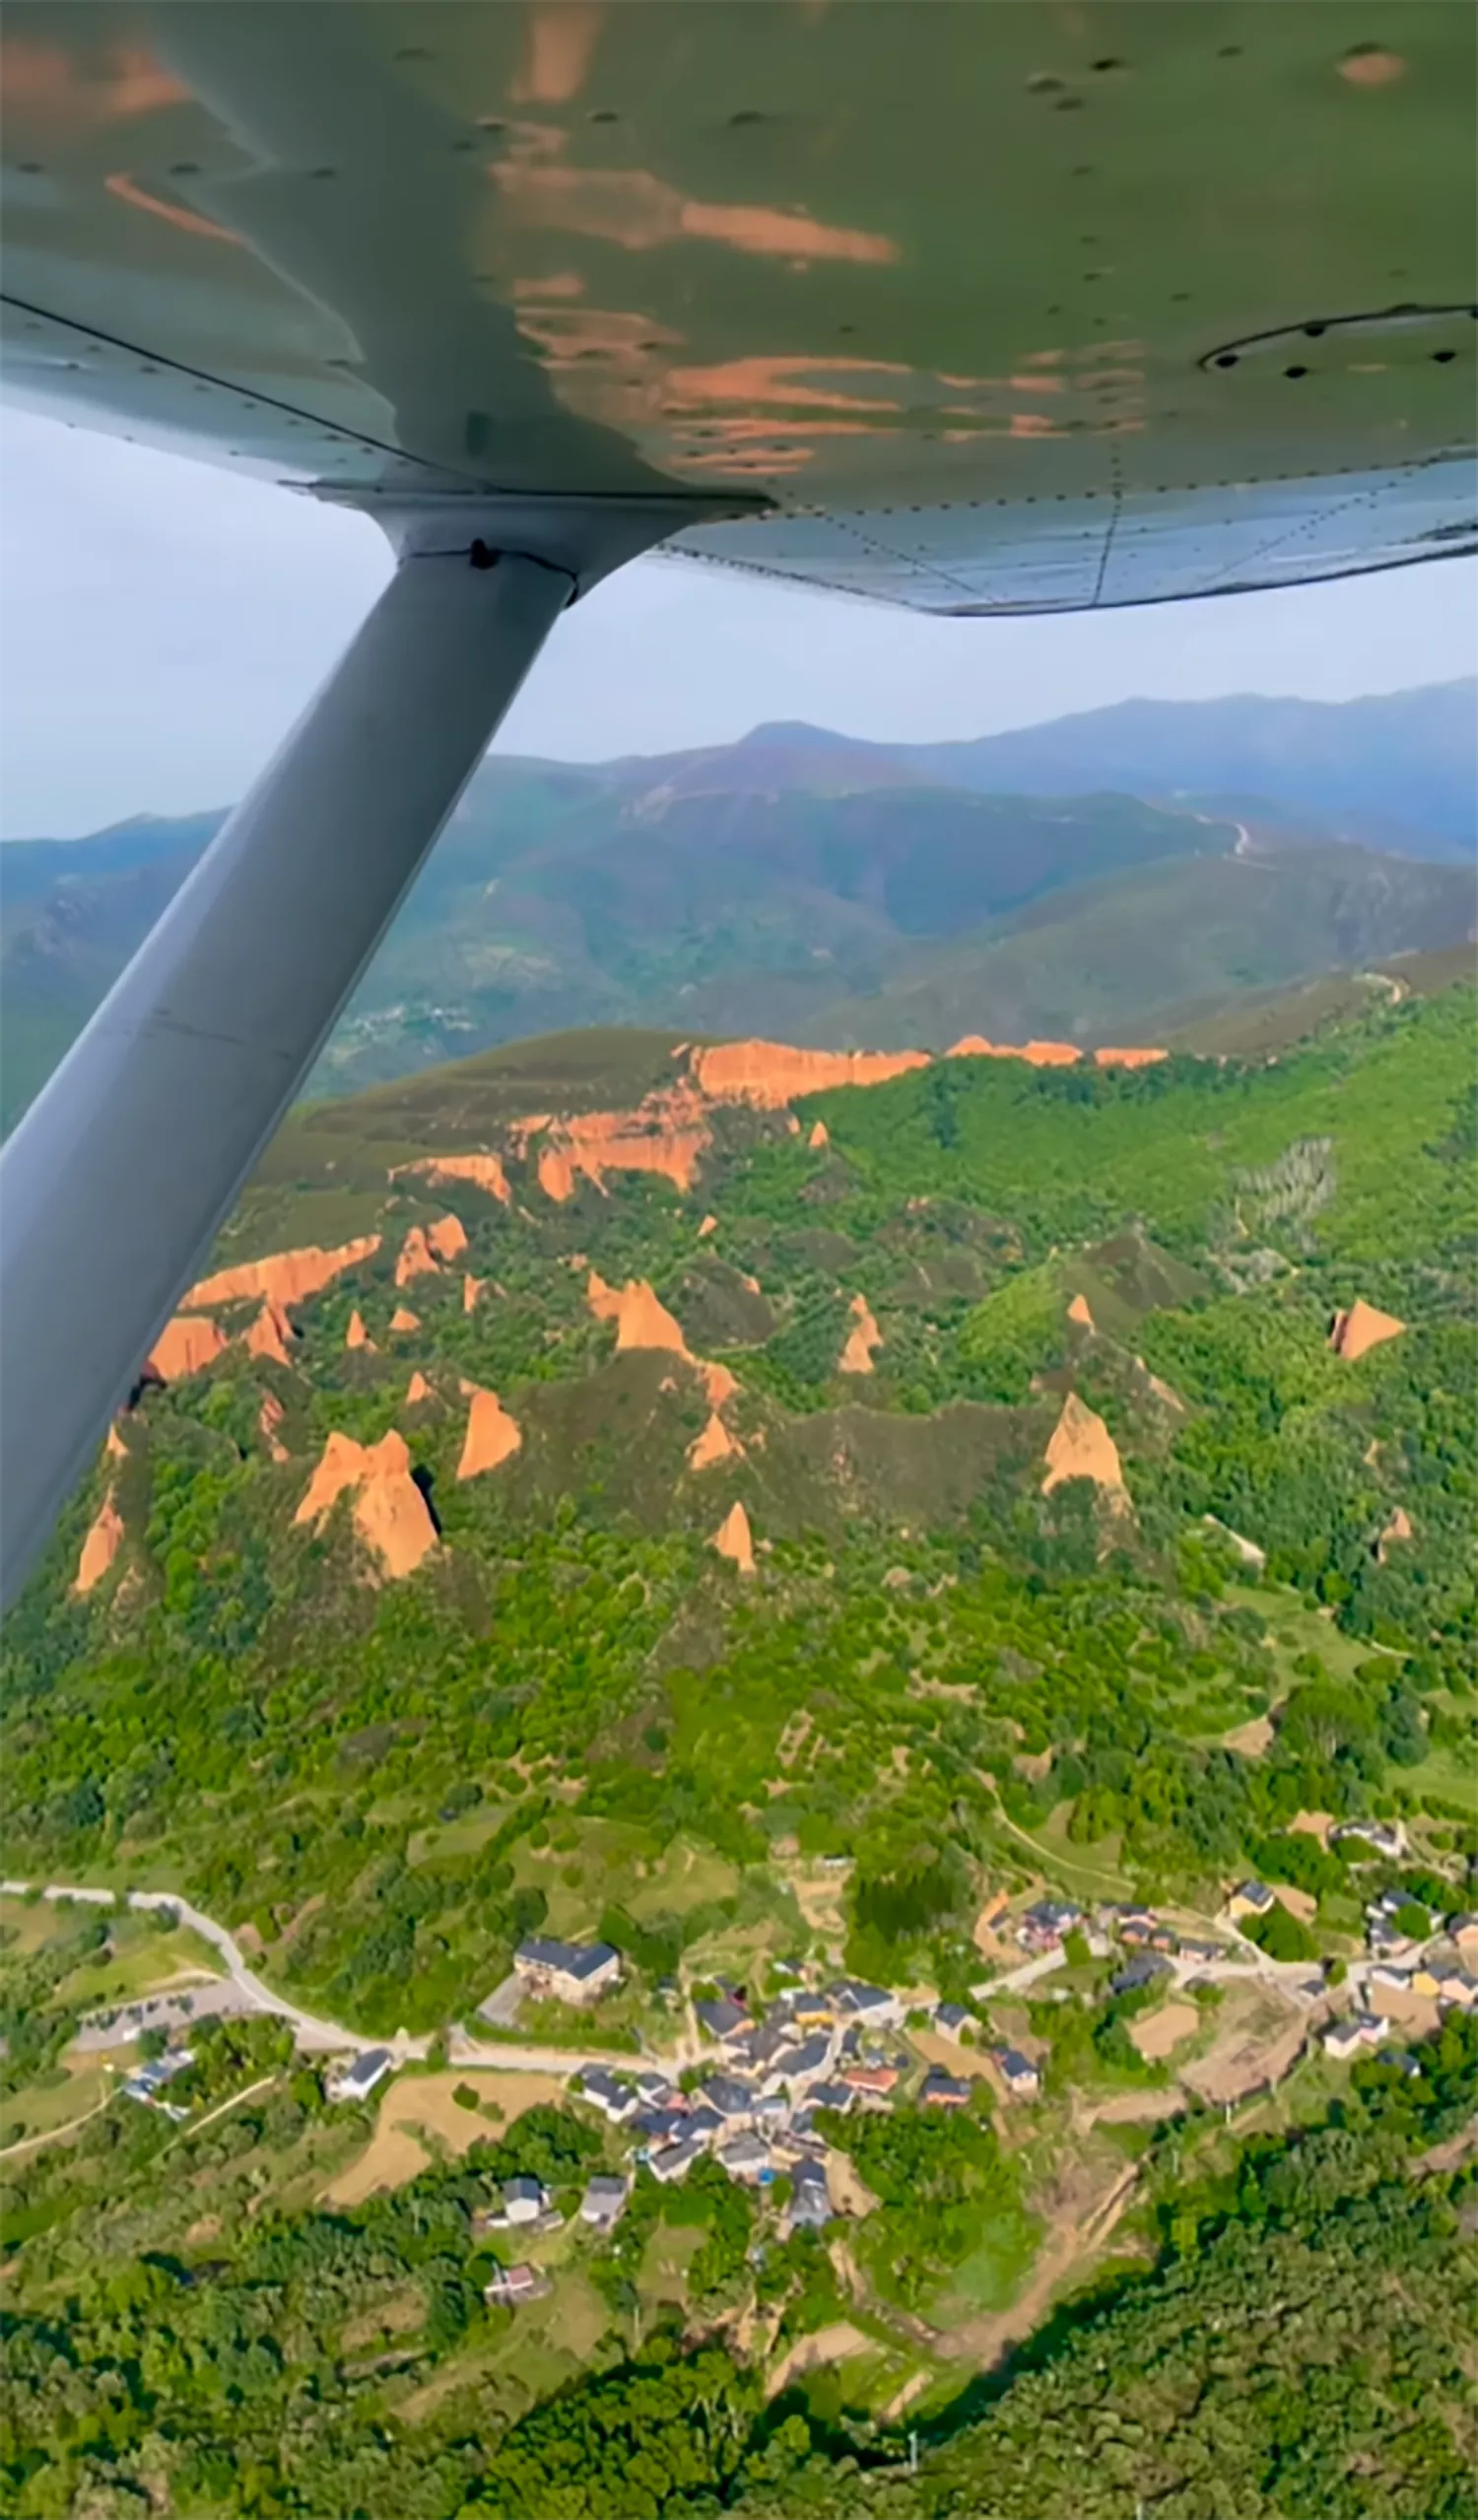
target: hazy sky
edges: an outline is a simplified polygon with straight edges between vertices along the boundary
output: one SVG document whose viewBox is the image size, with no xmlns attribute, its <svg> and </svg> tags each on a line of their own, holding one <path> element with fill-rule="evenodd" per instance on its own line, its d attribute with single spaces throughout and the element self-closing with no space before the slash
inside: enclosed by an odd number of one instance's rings
<svg viewBox="0 0 1478 2520">
<path fill-rule="evenodd" d="M 0 829 L 7 837 L 79 835 L 142 811 L 182 812 L 232 801 L 240 792 L 339 652 L 389 572 L 388 548 L 370 523 L 221 471 L 10 410 L 0 416 Z M 1052 620 L 964 623 L 760 586 L 667 563 L 635 564 L 560 623 L 498 740 L 503 749 L 586 760 L 732 739 L 766 718 L 804 718 L 870 738 L 936 739 L 988 733 L 1135 696 L 1201 699 L 1245 690 L 1338 699 L 1456 676 L 1474 669 L 1478 564 L 1461 560 L 1318 587 Z"/>
</svg>

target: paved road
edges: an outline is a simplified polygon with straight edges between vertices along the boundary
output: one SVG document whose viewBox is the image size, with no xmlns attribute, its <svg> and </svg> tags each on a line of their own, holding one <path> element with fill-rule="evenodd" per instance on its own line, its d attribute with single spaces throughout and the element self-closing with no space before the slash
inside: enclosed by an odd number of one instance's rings
<svg viewBox="0 0 1478 2520">
<path fill-rule="evenodd" d="M 312 2015 L 275 1991 L 250 1967 L 231 1933 L 174 1892 L 136 1890 L 123 1894 L 130 1909 L 146 1912 L 168 1909 L 218 1951 L 227 1975 L 242 1997 L 244 2009 L 288 2020 L 301 2047 L 307 2052 L 326 2053 L 360 2050 L 369 2043 L 363 2035 L 334 2021 Z M 46 1884 L 40 1894 L 50 1900 L 70 1899 L 110 1908 L 115 1902 L 115 1892 L 72 1884 Z M 399 2061 L 425 2057 L 432 2041 L 399 2034 L 389 2044 Z M 0 1881 L 0 1895 L 25 1895 L 32 1885 L 14 1880 Z"/>
<path fill-rule="evenodd" d="M 168 1909 L 215 1948 L 246 2010 L 288 2020 L 302 2050 L 321 2054 L 360 2050 L 371 2043 L 366 2036 L 332 2020 L 310 2014 L 282 1996 L 251 1969 L 232 1934 L 173 1892 L 141 1890 L 125 1893 L 128 1906 L 144 1912 Z M 586 2062 L 632 2068 L 652 2062 L 676 2075 L 679 2062 L 594 2046 L 575 2051 L 531 2043 L 480 2041 L 458 2026 L 448 2033 L 447 2051 L 450 2064 L 572 2077 Z M 40 1894 L 50 1900 L 70 1899 L 111 1908 L 115 1892 L 81 1885 L 53 1883 L 45 1885 Z M 412 2037 L 402 2033 L 387 2042 L 399 2063 L 425 2059 L 432 2044 L 430 2036 Z M 25 1896 L 31 1886 L 23 1881 L 2 1880 L 0 1895 Z"/>
</svg>

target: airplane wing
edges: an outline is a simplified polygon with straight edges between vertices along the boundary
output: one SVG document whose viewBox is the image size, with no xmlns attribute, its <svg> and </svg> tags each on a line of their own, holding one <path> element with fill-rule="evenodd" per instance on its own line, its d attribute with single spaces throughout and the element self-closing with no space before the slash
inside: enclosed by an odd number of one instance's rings
<svg viewBox="0 0 1478 2520">
<path fill-rule="evenodd" d="M 0 1169 L 0 1437 L 5 1585 L 14 1586 L 343 1003 L 561 607 L 640 549 L 960 617 L 1106 607 L 1324 579 L 1478 549 L 1474 460 L 1475 16 L 1445 0 L 1409 0 L 1377 22 L 1346 0 L 11 0 L 3 34 L 3 368 L 7 390 L 71 420 L 250 470 L 377 515 L 398 549 L 398 574 L 333 679 L 222 834 L 13 1138 Z"/>
</svg>

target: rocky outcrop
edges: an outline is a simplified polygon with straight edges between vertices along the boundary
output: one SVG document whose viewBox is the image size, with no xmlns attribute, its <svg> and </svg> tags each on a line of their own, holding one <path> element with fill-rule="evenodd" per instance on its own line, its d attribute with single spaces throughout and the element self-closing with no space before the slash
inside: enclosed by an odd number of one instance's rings
<svg viewBox="0 0 1478 2520">
<path fill-rule="evenodd" d="M 512 1195 L 501 1155 L 491 1152 L 472 1152 L 461 1154 L 430 1156 L 393 1168 L 390 1175 L 391 1182 L 404 1176 L 424 1177 L 433 1187 L 445 1187 L 455 1183 L 466 1183 L 485 1191 L 504 1205 L 510 1204 Z"/>
<path fill-rule="evenodd" d="M 485 1282 L 469 1273 L 464 1275 L 463 1283 L 462 1306 L 464 1315 L 469 1315 L 475 1310 L 480 1293 Z"/>
<path fill-rule="evenodd" d="M 1348 1310 L 1336 1312 L 1327 1342 L 1335 1354 L 1346 1361 L 1356 1361 L 1374 1347 L 1404 1333 L 1406 1324 L 1358 1298 Z"/>
<path fill-rule="evenodd" d="M 730 1433 L 714 1408 L 702 1432 L 688 1449 L 687 1460 L 691 1469 L 700 1470 L 732 1459 L 743 1457 L 743 1447 Z"/>
<path fill-rule="evenodd" d="M 813 1152 L 826 1148 L 830 1142 L 830 1136 L 826 1124 L 819 1119 L 814 1122 L 808 1137 L 808 1146 Z"/>
<path fill-rule="evenodd" d="M 333 1433 L 295 1517 L 296 1523 L 323 1522 L 341 1495 L 351 1493 L 354 1528 L 383 1569 L 392 1579 L 409 1575 L 437 1546 L 437 1532 L 424 1496 L 411 1473 L 410 1457 L 403 1437 L 392 1428 L 376 1445 L 363 1446 L 345 1434 Z"/>
<path fill-rule="evenodd" d="M 1390 1544 L 1409 1542 L 1414 1538 L 1414 1528 L 1404 1507 L 1396 1505 L 1377 1541 L 1376 1555 L 1379 1563 L 1385 1564 Z"/>
<path fill-rule="evenodd" d="M 493 1391 L 464 1382 L 461 1388 L 469 1400 L 469 1413 L 462 1452 L 457 1470 L 458 1481 L 495 1469 L 522 1448 L 522 1431 Z"/>
<path fill-rule="evenodd" d="M 1067 1319 L 1074 1324 L 1092 1330 L 1095 1327 L 1092 1313 L 1086 1298 L 1079 1292 L 1073 1296 L 1067 1308 Z"/>
<path fill-rule="evenodd" d="M 748 1515 L 742 1503 L 736 1501 L 715 1532 L 711 1535 L 709 1544 L 717 1553 L 730 1561 L 741 1574 L 752 1575 L 756 1572 L 752 1534 Z"/>
<path fill-rule="evenodd" d="M 873 1353 L 885 1342 L 864 1296 L 859 1293 L 853 1296 L 850 1308 L 852 1324 L 839 1361 L 839 1372 L 856 1375 L 870 1375 L 873 1371 Z"/>
<path fill-rule="evenodd" d="M 360 1311 L 356 1308 L 351 1315 L 346 1335 L 346 1347 L 350 1349 L 367 1349 L 374 1352 L 374 1343 L 370 1337 Z"/>
<path fill-rule="evenodd" d="M 613 1289 L 592 1269 L 587 1284 L 587 1303 L 596 1320 L 616 1324 L 618 1352 L 630 1349 L 661 1349 L 692 1359 L 681 1327 L 656 1297 L 653 1289 L 646 1280 L 631 1280 L 621 1290 Z"/>
<path fill-rule="evenodd" d="M 970 1035 L 957 1042 L 946 1055 L 949 1058 L 974 1057 L 1015 1058 L 1037 1066 L 1062 1066 L 1078 1063 L 1086 1055 L 1074 1045 L 1055 1041 L 1033 1040 L 1021 1045 L 997 1045 L 978 1035 Z M 1102 1048 L 1087 1055 L 1101 1067 L 1136 1067 L 1164 1059 L 1168 1055 L 1163 1048 Z"/>
<path fill-rule="evenodd" d="M 373 1233 L 328 1251 L 312 1245 L 222 1270 L 194 1285 L 182 1300 L 182 1309 L 189 1311 L 242 1299 L 257 1299 L 284 1307 L 293 1306 L 321 1291 L 338 1276 L 377 1253 L 381 1238 Z"/>
<path fill-rule="evenodd" d="M 269 1299 L 263 1304 L 246 1334 L 244 1344 L 250 1354 L 268 1358 L 285 1366 L 291 1363 L 288 1342 L 297 1335 L 286 1312 L 281 1305 Z"/>
<path fill-rule="evenodd" d="M 873 1085 L 931 1063 L 926 1053 L 909 1051 L 896 1053 L 857 1051 L 834 1052 L 796 1048 L 760 1040 L 748 1040 L 690 1051 L 690 1073 L 700 1092 L 710 1102 L 744 1103 L 758 1109 L 780 1110 L 803 1096 L 843 1086 Z"/>
<path fill-rule="evenodd" d="M 416 1405 L 433 1397 L 432 1388 L 423 1373 L 418 1369 L 413 1374 L 406 1390 L 405 1400 L 407 1405 Z"/>
<path fill-rule="evenodd" d="M 202 1371 L 228 1349 L 229 1339 L 213 1320 L 180 1314 L 171 1319 L 151 1351 L 145 1366 L 145 1378 L 168 1385 Z"/>
<path fill-rule="evenodd" d="M 1127 1498 L 1118 1453 L 1104 1420 L 1088 1407 L 1076 1394 L 1069 1391 L 1046 1450 L 1042 1493 L 1048 1493 L 1063 1482 L 1076 1478 L 1089 1478 L 1101 1489 L 1119 1498 Z"/>
<path fill-rule="evenodd" d="M 607 1173 L 637 1171 L 668 1178 L 682 1192 L 691 1189 L 700 1159 L 711 1141 L 702 1105 L 689 1088 L 681 1085 L 651 1096 L 634 1112 L 584 1114 L 558 1121 L 542 1116 L 515 1124 L 513 1144 L 522 1153 L 539 1132 L 547 1132 L 537 1154 L 537 1178 L 543 1193 L 560 1203 L 571 1196 L 580 1178 L 602 1189 Z"/>
<path fill-rule="evenodd" d="M 468 1237 L 460 1219 L 453 1213 L 449 1212 L 437 1220 L 428 1229 L 426 1238 L 431 1250 L 439 1260 L 449 1263 L 458 1259 L 468 1248 Z"/>
<path fill-rule="evenodd" d="M 103 1448 L 106 1457 L 115 1460 L 127 1459 L 127 1448 L 121 1436 L 116 1422 L 110 1424 Z"/>
<path fill-rule="evenodd" d="M 403 1287 L 423 1275 L 438 1273 L 438 1263 L 431 1248 L 427 1233 L 421 1226 L 413 1226 L 408 1232 L 397 1260 L 394 1281 L 397 1287 Z"/>
<path fill-rule="evenodd" d="M 274 1393 L 269 1392 L 264 1395 L 258 1414 L 258 1429 L 274 1462 L 285 1463 L 291 1458 L 287 1448 L 281 1441 L 278 1431 L 285 1414 L 283 1404 Z"/>
<path fill-rule="evenodd" d="M 700 1367 L 707 1398 L 712 1408 L 718 1409 L 739 1393 L 740 1385 L 731 1370 L 719 1362 L 704 1362 Z"/>
<path fill-rule="evenodd" d="M 389 1328 L 394 1333 L 405 1333 L 417 1331 L 421 1327 L 421 1319 L 407 1307 L 398 1306 L 391 1318 Z"/>
<path fill-rule="evenodd" d="M 711 1235 L 717 1229 L 718 1219 L 712 1212 L 705 1215 L 698 1228 L 699 1239 L 705 1239 Z"/>
<path fill-rule="evenodd" d="M 85 1538 L 72 1590 L 75 1596 L 85 1595 L 95 1588 L 111 1568 L 125 1535 L 124 1527 L 113 1497 L 110 1491 L 105 1498 Z"/>
</svg>

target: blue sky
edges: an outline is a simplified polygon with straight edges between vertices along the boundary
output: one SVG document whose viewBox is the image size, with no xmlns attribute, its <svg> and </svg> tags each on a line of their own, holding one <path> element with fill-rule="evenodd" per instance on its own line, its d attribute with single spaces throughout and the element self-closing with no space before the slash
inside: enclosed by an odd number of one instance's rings
<svg viewBox="0 0 1478 2520">
<path fill-rule="evenodd" d="M 340 651 L 388 574 L 388 550 L 372 524 L 224 472 L 8 409 L 0 418 L 0 830 L 7 836 L 74 836 L 144 811 L 174 813 L 229 802 L 239 794 Z M 938 739 L 995 731 L 1132 697 L 1202 698 L 1248 690 L 1335 700 L 1471 673 L 1478 640 L 1478 564 L 1463 560 L 1318 587 L 1093 616 L 991 623 L 931 622 L 905 613 L 755 585 L 669 564 L 636 564 L 561 622 L 498 739 L 502 749 L 584 760 L 734 739 L 762 719 L 795 716 L 872 738 Z"/>
</svg>

